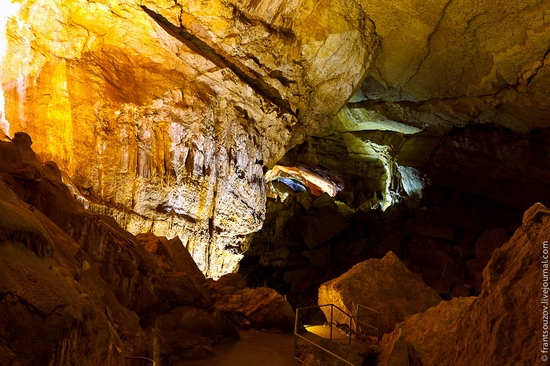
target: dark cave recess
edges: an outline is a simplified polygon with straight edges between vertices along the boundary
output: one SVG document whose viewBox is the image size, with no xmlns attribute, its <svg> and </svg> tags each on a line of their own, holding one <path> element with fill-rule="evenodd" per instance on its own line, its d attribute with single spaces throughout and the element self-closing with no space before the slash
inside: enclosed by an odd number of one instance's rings
<svg viewBox="0 0 550 366">
<path fill-rule="evenodd" d="M 483 269 L 489 260 L 493 250 L 503 245 L 521 224 L 522 211 L 510 205 L 477 195 L 433 184 L 423 191 L 423 196 L 416 208 L 412 208 L 404 202 L 390 207 L 384 213 L 380 210 L 358 211 L 346 219 L 333 205 L 328 204 L 332 199 L 326 196 L 314 197 L 307 191 L 291 195 L 284 203 L 272 199 L 268 201 L 266 219 L 262 230 L 254 234 L 248 251 L 244 253 L 239 272 L 246 279 L 248 287 L 269 286 L 286 296 L 293 307 L 316 304 L 319 284 L 339 276 L 356 264 L 371 258 L 382 258 L 390 249 L 404 262 L 411 271 L 421 274 L 424 281 L 446 299 L 462 296 L 478 295 L 481 290 Z M 305 195 L 314 200 L 312 205 L 304 205 Z M 325 204 L 314 204 L 322 200 Z"/>
</svg>

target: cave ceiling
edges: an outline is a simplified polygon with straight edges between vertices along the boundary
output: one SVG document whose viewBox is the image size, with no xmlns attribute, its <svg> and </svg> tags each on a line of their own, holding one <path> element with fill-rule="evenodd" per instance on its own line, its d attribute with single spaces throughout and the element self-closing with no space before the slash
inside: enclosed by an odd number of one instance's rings
<svg viewBox="0 0 550 366">
<path fill-rule="evenodd" d="M 527 167 L 520 165 L 526 155 L 540 179 L 529 182 L 532 193 L 541 192 L 549 172 L 541 168 L 550 156 L 544 142 L 550 122 L 547 114 L 550 102 L 550 8 L 546 1 L 438 1 L 399 0 L 390 3 L 375 1 L 284 0 L 166 1 L 1 0 L 0 33 L 1 88 L 0 99 L 0 126 L 8 138 L 20 130 L 32 135 L 33 147 L 42 161 L 57 161 L 73 194 L 91 211 L 110 215 L 132 233 L 147 232 L 173 237 L 178 234 L 204 273 L 213 277 L 235 270 L 251 234 L 262 227 L 266 199 L 264 171 L 274 166 L 290 149 L 305 142 L 308 148 L 285 158 L 369 176 L 368 189 L 382 192 L 384 202 L 389 202 L 394 164 L 415 168 L 428 164 L 427 171 L 443 182 L 452 174 L 481 174 L 492 166 L 493 155 L 503 166 L 477 182 L 471 189 L 485 190 L 504 176 L 512 185 L 495 196 L 503 200 L 516 190 Z M 513 204 L 521 206 L 533 196 L 525 197 Z M 496 132 L 471 130 L 490 127 Z M 475 168 L 477 155 L 485 159 Z"/>
</svg>

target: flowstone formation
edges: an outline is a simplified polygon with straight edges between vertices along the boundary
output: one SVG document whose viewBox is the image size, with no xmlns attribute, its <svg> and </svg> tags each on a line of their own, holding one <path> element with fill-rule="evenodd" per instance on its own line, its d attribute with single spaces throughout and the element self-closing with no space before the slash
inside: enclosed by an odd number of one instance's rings
<svg viewBox="0 0 550 366">
<path fill-rule="evenodd" d="M 265 210 L 265 191 L 262 167 L 273 165 L 288 149 L 328 122 L 362 83 L 378 43 L 374 28 L 360 4 L 340 1 L 250 1 L 178 2 L 118 1 L 106 3 L 75 0 L 29 0 L 10 5 L 5 16 L 5 40 L 1 49 L 2 128 L 9 137 L 15 131 L 25 131 L 33 135 L 35 149 L 42 160 L 56 160 L 79 200 L 89 209 L 112 216 L 125 228 L 134 233 L 146 232 L 173 237 L 178 235 L 205 274 L 215 278 L 236 268 L 248 241 L 248 235 L 261 227 Z"/>
</svg>

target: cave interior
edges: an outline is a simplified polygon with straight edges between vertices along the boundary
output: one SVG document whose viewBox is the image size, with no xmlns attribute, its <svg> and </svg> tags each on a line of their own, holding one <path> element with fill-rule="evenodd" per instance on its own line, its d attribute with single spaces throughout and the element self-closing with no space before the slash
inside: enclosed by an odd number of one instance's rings
<svg viewBox="0 0 550 366">
<path fill-rule="evenodd" d="M 387 308 L 363 294 L 358 300 L 379 308 L 382 333 L 361 355 L 361 365 L 530 365 L 548 361 L 548 333 L 535 305 L 548 299 L 548 279 L 544 264 L 546 231 L 550 231 L 545 212 L 550 203 L 550 9 L 545 0 L 482 2 L 397 0 L 390 3 L 359 1 L 260 0 L 164 1 L 0 0 L 0 276 L 0 365 L 126 365 L 153 360 L 158 365 L 182 365 L 190 360 L 212 357 L 222 339 L 237 339 L 249 330 L 292 331 L 295 309 L 331 301 L 349 309 L 356 300 L 350 293 L 375 292 Z M 325 322 L 321 309 L 302 312 L 301 323 Z M 299 356 L 313 364 L 333 365 L 309 348 Z M 479 324 L 480 339 L 471 338 L 471 323 Z M 408 279 L 393 284 L 398 272 Z M 488 350 L 484 356 L 475 357 L 481 347 Z"/>
</svg>

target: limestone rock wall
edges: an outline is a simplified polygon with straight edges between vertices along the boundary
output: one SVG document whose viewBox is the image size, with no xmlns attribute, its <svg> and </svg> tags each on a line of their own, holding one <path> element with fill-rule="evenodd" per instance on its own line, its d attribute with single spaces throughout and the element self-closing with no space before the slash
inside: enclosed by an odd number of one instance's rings
<svg viewBox="0 0 550 366">
<path fill-rule="evenodd" d="M 71 254 L 77 249 L 69 241 L 55 247 L 53 241 L 68 239 L 50 231 L 54 225 L 37 211 L 33 212 L 1 181 L 0 191 L 2 195 L 0 227 L 1 234 L 0 257 L 0 291 L 1 295 L 0 306 L 2 314 L 0 321 L 0 364 L 17 364 L 83 365 L 92 364 L 117 365 L 124 363 L 123 344 L 103 308 L 97 304 L 102 291 L 107 299 L 110 295 L 107 284 L 90 281 L 93 275 L 85 276 L 78 263 Z M 135 323 L 120 327 L 133 332 L 137 326 L 137 318 Z M 19 224 L 14 226 L 12 219 L 17 220 Z M 42 240 L 37 240 L 40 234 Z"/>
<path fill-rule="evenodd" d="M 25 195 L 25 183 L 49 185 L 48 174 L 36 160 L 25 140 L 16 135 L 14 143 L 0 142 L 0 249 L 1 253 L 0 286 L 0 365 L 42 364 L 59 365 L 87 365 L 94 364 L 119 365 L 124 363 L 124 355 L 143 354 L 147 349 L 144 334 L 139 325 L 139 319 L 135 313 L 121 306 L 111 288 L 92 265 L 93 261 L 68 234 L 61 230 L 42 212 L 22 200 Z M 120 334 L 125 334 L 125 342 L 121 341 Z"/>
<path fill-rule="evenodd" d="M 546 245 L 550 221 L 545 207 L 538 202 L 525 212 L 522 225 L 508 242 L 494 251 L 490 261 L 483 271 L 484 282 L 481 294 L 477 297 L 464 297 L 442 302 L 423 313 L 410 316 L 397 326 L 393 333 L 384 335 L 376 365 L 480 365 L 495 364 L 542 365 L 547 362 L 548 343 L 545 335 L 547 306 L 547 274 Z"/>
<path fill-rule="evenodd" d="M 363 2 L 364 9 L 376 26 L 376 31 L 381 40 L 381 46 L 369 76 L 350 106 L 371 114 L 370 121 L 375 122 L 388 120 L 434 131 L 474 123 L 490 123 L 502 125 L 518 132 L 525 132 L 548 126 L 549 88 L 550 69 L 548 61 L 550 33 L 548 4 L 542 0 L 535 0 L 518 3 L 512 0 L 479 3 L 448 0 L 427 1 L 404 0 L 382 5 L 377 2 Z"/>
<path fill-rule="evenodd" d="M 545 186 L 548 174 L 540 161 L 547 158 L 546 146 L 550 98 L 548 56 L 550 49 L 549 6 L 543 1 L 530 1 L 520 4 L 507 0 L 481 4 L 474 2 L 404 0 L 390 3 L 362 2 L 365 12 L 375 25 L 380 41 L 380 47 L 367 77 L 361 88 L 325 129 L 316 135 L 319 139 L 310 141 L 310 151 L 315 151 L 319 158 L 309 158 L 314 163 L 325 163 L 327 157 L 345 155 L 344 164 L 332 165 L 349 176 L 359 170 L 356 165 L 368 167 L 367 175 L 380 186 L 388 183 L 383 200 L 389 204 L 394 182 L 399 180 L 400 167 L 425 167 L 424 172 L 432 182 L 495 199 L 525 210 L 536 201 L 549 205 Z M 375 135 L 388 136 L 382 146 L 395 160 L 397 167 L 380 153 L 376 163 L 365 163 L 354 147 L 380 141 Z M 350 144 L 349 134 L 355 135 L 354 144 Z M 341 144 L 342 139 L 348 151 L 342 151 Z"/>
<path fill-rule="evenodd" d="M 465 313 L 458 318 L 430 354 L 423 359 L 423 365 L 453 365 L 457 364 L 482 365 L 490 363 L 502 363 L 532 365 L 542 364 L 543 334 L 545 307 L 543 289 L 545 281 L 544 274 L 543 243 L 547 240 L 550 220 L 546 213 L 539 211 L 545 208 L 540 204 L 536 204 L 525 212 L 522 226 L 504 246 L 496 250 L 483 272 L 484 282 L 481 294 Z"/>
<path fill-rule="evenodd" d="M 159 364 L 172 364 L 188 358 L 202 358 L 214 355 L 214 346 L 224 338 L 239 338 L 238 328 L 263 327 L 292 327 L 294 316 L 292 309 L 282 296 L 271 289 L 251 289 L 245 287 L 245 281 L 235 273 L 218 282 L 205 278 L 177 237 L 171 240 L 147 234 L 136 237 L 125 231 L 110 217 L 94 214 L 83 209 L 73 198 L 61 181 L 61 173 L 54 162 L 40 164 L 30 146 L 32 142 L 27 134 L 16 133 L 12 142 L 0 142 L 0 365 L 123 365 L 128 358 L 147 357 Z M 230 306 L 222 295 L 233 294 Z"/>
<path fill-rule="evenodd" d="M 276 162 L 288 148 L 328 122 L 362 83 L 377 43 L 373 27 L 359 4 L 340 1 L 272 1 L 156 2 L 113 1 L 108 3 L 83 1 L 27 0 L 15 4 L 3 15 L 0 56 L 2 62 L 0 107 L 2 128 L 10 137 L 17 131 L 25 131 L 33 136 L 35 149 L 42 160 L 55 160 L 77 189 L 73 192 L 93 211 L 110 215 L 133 233 L 148 232 L 173 237 L 178 234 L 204 273 L 214 277 L 234 270 L 248 241 L 247 235 L 261 227 L 264 215 L 265 197 L 262 167 Z"/>
</svg>

